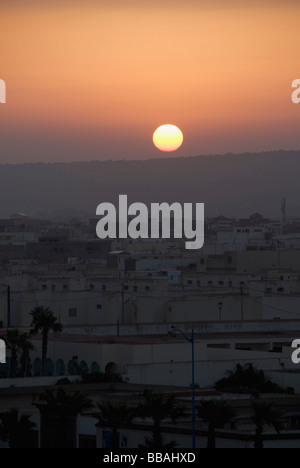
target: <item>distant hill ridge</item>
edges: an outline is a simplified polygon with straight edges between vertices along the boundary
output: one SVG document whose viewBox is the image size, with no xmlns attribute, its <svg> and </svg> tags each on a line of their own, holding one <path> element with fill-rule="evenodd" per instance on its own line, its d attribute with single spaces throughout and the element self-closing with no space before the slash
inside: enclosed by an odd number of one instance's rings
<svg viewBox="0 0 300 468">
<path fill-rule="evenodd" d="M 130 202 L 138 201 L 147 203 L 156 202 L 205 202 L 207 214 L 212 216 L 220 214 L 231 216 L 246 216 L 257 211 L 269 216 L 280 217 L 280 201 L 284 195 L 287 200 L 288 215 L 300 217 L 300 150 L 236 154 L 216 155 L 180 158 L 169 158 L 141 161 L 97 161 L 66 163 L 6 164 L 0 165 L 0 191 L 1 201 L 0 216 L 7 216 L 14 212 L 23 212 L 32 216 L 77 215 L 81 213 L 94 215 L 97 205 L 105 200 L 117 203 L 119 194 L 128 194 Z"/>
</svg>

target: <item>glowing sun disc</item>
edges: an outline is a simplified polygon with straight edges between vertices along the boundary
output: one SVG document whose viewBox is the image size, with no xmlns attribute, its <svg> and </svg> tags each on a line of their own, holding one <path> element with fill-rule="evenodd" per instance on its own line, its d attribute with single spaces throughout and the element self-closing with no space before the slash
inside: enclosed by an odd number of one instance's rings
<svg viewBox="0 0 300 468">
<path fill-rule="evenodd" d="M 180 148 L 183 142 L 183 134 L 177 126 L 168 124 L 167 125 L 163 125 L 157 128 L 153 135 L 153 143 L 160 151 L 169 152 L 175 151 Z"/>
</svg>

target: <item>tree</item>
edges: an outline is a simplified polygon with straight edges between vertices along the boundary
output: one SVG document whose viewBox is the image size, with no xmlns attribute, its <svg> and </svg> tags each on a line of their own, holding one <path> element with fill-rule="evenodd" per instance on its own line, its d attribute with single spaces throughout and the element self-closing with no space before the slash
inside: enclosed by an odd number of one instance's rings
<svg viewBox="0 0 300 468">
<path fill-rule="evenodd" d="M 129 408 L 126 403 L 122 402 L 114 404 L 110 402 L 100 403 L 97 405 L 100 411 L 96 416 L 99 422 L 98 425 L 103 428 L 110 428 L 112 431 L 112 439 L 111 448 L 115 449 L 119 448 L 119 443 L 118 430 L 125 425 L 130 423 L 134 417 L 134 413 L 133 409 Z"/>
<path fill-rule="evenodd" d="M 11 358 L 10 375 L 11 379 L 16 377 L 18 361 L 19 341 L 20 333 L 19 335 L 19 330 L 15 329 L 13 330 L 8 330 L 7 335 L 6 344 L 7 342 L 7 348 L 10 350 L 11 354 Z"/>
<path fill-rule="evenodd" d="M 29 337 L 30 336 L 25 333 L 20 336 L 20 339 L 19 344 L 21 353 L 20 362 L 21 366 L 20 371 L 20 375 L 25 378 L 28 374 L 28 364 L 30 356 L 30 352 L 35 350 L 35 348 L 31 341 L 30 342 Z"/>
<path fill-rule="evenodd" d="M 161 425 L 164 420 L 171 419 L 174 425 L 180 418 L 183 418 L 186 414 L 186 408 L 182 405 L 178 404 L 174 396 L 166 396 L 162 394 L 146 390 L 144 393 L 144 402 L 139 404 L 136 414 L 144 419 L 149 417 L 152 418 L 153 422 L 152 438 L 146 440 L 145 448 L 158 449 L 169 449 L 174 448 L 176 444 L 174 442 L 164 445 L 161 430 Z"/>
<path fill-rule="evenodd" d="M 48 336 L 50 331 L 57 333 L 62 331 L 62 325 L 56 321 L 58 320 L 49 308 L 45 308 L 40 305 L 31 311 L 32 321 L 31 326 L 33 327 L 32 334 L 38 334 L 40 331 L 42 334 L 42 375 L 45 375 L 47 355 L 48 349 Z"/>
<path fill-rule="evenodd" d="M 222 428 L 231 421 L 235 414 L 234 410 L 230 407 L 226 401 L 220 400 L 211 400 L 207 401 L 202 401 L 198 410 L 199 417 L 205 422 L 208 423 L 208 440 L 207 449 L 216 449 L 216 428 Z"/>
<path fill-rule="evenodd" d="M 7 347 L 11 353 L 11 362 L 10 377 L 15 378 L 18 373 L 18 363 L 21 362 L 21 370 L 20 375 L 24 377 L 27 362 L 29 358 L 30 351 L 34 350 L 34 347 L 29 339 L 29 335 L 25 333 L 22 334 L 18 329 L 7 330 L 7 339 L 6 337 Z"/>
<path fill-rule="evenodd" d="M 280 412 L 274 408 L 273 403 L 271 403 L 260 401 L 253 401 L 252 404 L 253 413 L 252 420 L 256 424 L 255 447 L 256 449 L 260 449 L 264 448 L 264 437 L 263 439 L 264 426 L 265 424 L 269 426 L 274 428 L 279 435 L 282 425 L 280 420 L 281 416 Z"/>
<path fill-rule="evenodd" d="M 216 384 L 216 390 L 220 392 L 229 393 L 242 393 L 246 394 L 250 393 L 257 397 L 261 393 L 282 393 L 291 394 L 295 392 L 290 388 L 285 389 L 267 379 L 264 372 L 255 368 L 251 363 L 244 366 L 238 364 L 234 372 L 229 372 L 229 376 L 220 380 Z"/>
<path fill-rule="evenodd" d="M 46 403 L 34 405 L 39 409 L 41 416 L 41 448 L 76 448 L 77 420 L 78 414 L 93 408 L 93 403 L 86 395 L 80 392 L 68 393 L 63 387 L 59 387 L 57 390 L 49 389 L 40 397 Z"/>
<path fill-rule="evenodd" d="M 0 436 L 3 441 L 8 442 L 10 449 L 17 448 L 29 448 L 31 444 L 33 430 L 36 426 L 36 424 L 30 421 L 31 415 L 22 414 L 20 415 L 17 409 L 12 409 L 4 413 L 0 413 Z"/>
</svg>

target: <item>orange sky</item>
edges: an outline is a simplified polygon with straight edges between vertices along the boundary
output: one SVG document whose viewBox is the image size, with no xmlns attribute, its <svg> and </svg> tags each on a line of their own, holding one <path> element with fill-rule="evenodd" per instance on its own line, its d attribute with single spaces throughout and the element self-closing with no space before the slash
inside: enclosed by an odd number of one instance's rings
<svg viewBox="0 0 300 468">
<path fill-rule="evenodd" d="M 7 82 L 7 104 L 0 106 L 0 162 L 65 161 L 75 160 L 168 157 L 157 151 L 152 144 L 152 133 L 160 124 L 173 123 L 180 127 L 185 136 L 184 145 L 175 155 L 183 156 L 213 153 L 256 151 L 276 149 L 300 149 L 300 106 L 291 103 L 292 81 L 300 77 L 299 56 L 300 30 L 299 25 L 300 1 L 197 0 L 128 0 L 42 0 L 0 0 L 0 77 Z"/>
</svg>

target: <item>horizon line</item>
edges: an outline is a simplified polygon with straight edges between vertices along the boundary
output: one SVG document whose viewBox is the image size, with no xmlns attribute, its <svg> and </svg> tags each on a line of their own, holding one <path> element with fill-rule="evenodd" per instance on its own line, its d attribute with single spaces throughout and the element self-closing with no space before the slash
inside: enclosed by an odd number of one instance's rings
<svg viewBox="0 0 300 468">
<path fill-rule="evenodd" d="M 240 156 L 249 155 L 256 155 L 276 153 L 295 153 L 300 152 L 300 148 L 298 149 L 292 149 L 264 150 L 255 152 L 251 151 L 246 151 L 239 153 L 232 152 L 222 153 L 216 153 L 193 155 L 186 156 L 162 157 L 157 157 L 145 159 L 102 159 L 97 159 L 74 161 L 46 161 L 28 162 L 8 163 L 0 162 L 0 166 L 4 166 L 45 165 L 61 165 L 89 163 L 138 163 L 154 162 L 157 161 L 162 162 L 186 159 L 192 159 L 214 157 Z"/>
</svg>

